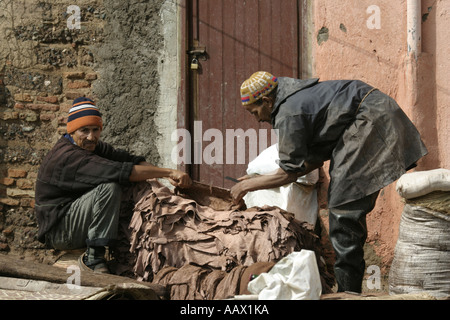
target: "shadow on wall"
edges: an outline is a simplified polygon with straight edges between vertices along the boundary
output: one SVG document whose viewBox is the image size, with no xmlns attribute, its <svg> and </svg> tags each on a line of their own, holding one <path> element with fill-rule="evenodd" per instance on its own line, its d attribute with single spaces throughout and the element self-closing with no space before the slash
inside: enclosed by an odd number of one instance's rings
<svg viewBox="0 0 450 320">
<path fill-rule="evenodd" d="M 100 75 L 94 86 L 93 92 L 104 117 L 105 127 L 102 135 L 103 139 L 118 148 L 125 149 L 135 154 L 145 156 L 148 162 L 158 163 L 160 158 L 157 152 L 156 139 L 158 134 L 155 130 L 154 119 L 159 97 L 158 60 L 163 44 L 163 38 L 161 34 L 161 19 L 159 15 L 163 0 L 130 3 L 108 0 L 104 1 L 106 23 L 102 42 L 91 47 L 94 54 L 95 64 L 95 69 Z"/>
</svg>

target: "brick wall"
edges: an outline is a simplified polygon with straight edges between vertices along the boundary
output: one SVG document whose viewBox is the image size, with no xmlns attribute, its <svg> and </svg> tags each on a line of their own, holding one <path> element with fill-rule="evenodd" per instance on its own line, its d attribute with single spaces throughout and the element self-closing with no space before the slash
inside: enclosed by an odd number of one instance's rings
<svg viewBox="0 0 450 320">
<path fill-rule="evenodd" d="M 167 127 L 168 120 L 159 103 L 160 91 L 160 80 L 157 73 L 164 69 L 159 66 L 174 60 L 159 57 L 166 52 L 162 30 L 161 10 L 167 0 L 137 1 L 95 0 L 48 0 L 0 1 L 0 254 L 14 254 L 41 261 L 53 261 L 53 253 L 36 240 L 37 226 L 34 210 L 35 182 L 39 166 L 43 158 L 65 130 L 69 110 L 74 99 L 80 96 L 86 96 L 94 99 L 102 112 L 104 123 L 102 139 L 118 148 L 146 157 L 147 161 L 159 165 L 161 159 L 156 141 L 162 138 L 158 128 Z M 76 12 L 67 10 L 74 5 L 78 6 L 81 20 L 80 28 L 71 28 L 68 23 Z M 163 123 L 156 127 L 154 118 L 163 114 Z M 173 9 L 170 13 L 176 19 L 176 5 L 172 4 Z M 176 103 L 165 108 L 176 108 Z M 171 41 L 177 41 L 172 35 Z"/>
<path fill-rule="evenodd" d="M 176 4 L 166 0 L 138 1 L 97 0 L 46 0 L 0 1 L 0 254 L 14 254 L 39 260 L 53 259 L 51 252 L 36 240 L 37 226 L 34 214 L 34 186 L 39 166 L 43 158 L 65 130 L 68 112 L 74 99 L 80 96 L 93 97 L 103 114 L 104 128 L 101 139 L 116 147 L 144 157 L 156 165 L 161 165 L 160 146 L 167 148 L 167 131 L 163 139 L 160 130 L 167 130 L 169 120 L 176 127 L 176 119 L 167 119 L 167 114 L 176 108 L 176 101 L 161 108 L 159 72 L 164 72 L 172 88 L 175 75 L 166 74 L 169 69 L 177 72 L 173 64 L 177 57 L 167 55 L 161 11 L 164 5 L 172 9 L 164 12 L 166 19 L 176 21 Z M 72 9 L 74 5 L 78 7 L 81 21 L 80 28 L 69 26 L 75 13 Z M 170 36 L 173 45 L 177 45 L 176 26 Z M 176 97 L 177 91 L 171 93 Z"/>
<path fill-rule="evenodd" d="M 74 98 L 81 96 L 91 96 L 92 83 L 97 79 L 97 74 L 91 70 L 84 69 L 67 72 L 59 72 L 62 82 L 60 94 L 54 94 L 43 91 L 23 90 L 18 86 L 13 89 L 17 90 L 8 100 L 12 102 L 10 107 L 1 105 L 0 120 L 2 137 L 1 142 L 0 200 L 0 251 L 21 253 L 31 249 L 40 249 L 44 247 L 35 241 L 36 224 L 34 216 L 34 187 L 38 169 L 42 158 L 60 136 L 66 132 L 66 127 L 68 112 Z M 9 86 L 4 85 L 4 92 L 11 92 Z"/>
<path fill-rule="evenodd" d="M 83 23 L 82 28 L 77 30 L 68 30 L 65 18 L 69 1 L 33 1 L 22 4 L 16 4 L 0 2 L 0 9 L 13 15 L 8 16 L 0 14 L 0 29 L 7 37 L 0 44 L 0 110 L 0 252 L 16 254 L 26 257 L 32 256 L 40 260 L 47 260 L 44 246 L 36 240 L 37 225 L 34 213 L 34 203 L 35 181 L 41 160 L 61 135 L 66 132 L 66 124 L 69 110 L 74 99 L 80 96 L 93 96 L 93 83 L 98 80 L 98 75 L 94 70 L 94 59 L 89 46 L 100 41 L 103 25 L 101 1 L 80 1 Z"/>
<path fill-rule="evenodd" d="M 33 182 L 36 177 L 37 166 L 40 162 L 41 157 L 30 158 L 26 156 L 36 151 L 40 156 L 45 153 L 56 138 L 65 133 L 68 113 L 74 99 L 80 96 L 90 96 L 91 83 L 97 79 L 97 74 L 93 72 L 74 71 L 74 72 L 62 72 L 63 85 L 61 95 L 50 95 L 44 92 L 23 92 L 17 93 L 11 98 L 15 105 L 11 108 L 3 107 L 0 116 L 2 123 L 2 131 L 7 141 L 2 143 L 2 163 L 6 163 L 8 168 L 0 173 L 0 182 L 2 189 L 0 203 L 11 206 L 19 205 L 32 207 L 33 201 L 18 201 L 33 198 Z M 48 137 L 43 137 L 38 134 L 42 132 L 54 132 Z"/>
</svg>

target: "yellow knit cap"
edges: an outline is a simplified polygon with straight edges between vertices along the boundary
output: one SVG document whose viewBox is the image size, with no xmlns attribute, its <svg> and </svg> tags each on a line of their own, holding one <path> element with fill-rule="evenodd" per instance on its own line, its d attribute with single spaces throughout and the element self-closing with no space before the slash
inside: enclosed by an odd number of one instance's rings
<svg viewBox="0 0 450 320">
<path fill-rule="evenodd" d="M 243 82 L 240 89 L 241 95 L 241 100 L 243 105 L 249 105 L 254 103 L 262 97 L 268 95 L 271 91 L 277 87 L 278 83 L 278 79 L 270 73 L 262 71 L 260 71 L 253 74 L 250 78 Z"/>
</svg>

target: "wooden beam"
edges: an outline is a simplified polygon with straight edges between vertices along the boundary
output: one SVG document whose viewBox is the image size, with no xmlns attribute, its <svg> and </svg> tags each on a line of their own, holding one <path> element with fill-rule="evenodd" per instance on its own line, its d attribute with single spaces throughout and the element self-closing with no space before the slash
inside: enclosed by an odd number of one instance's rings
<svg viewBox="0 0 450 320">
<path fill-rule="evenodd" d="M 65 269 L 36 262 L 22 260 L 12 256 L 0 254 L 0 276 L 46 281 L 61 284 L 67 283 L 68 278 L 74 273 L 67 273 Z M 103 274 L 80 270 L 80 285 L 90 287 L 106 287 L 110 285 L 116 285 L 126 283 L 133 283 L 147 286 L 153 290 L 161 299 L 167 299 L 168 293 L 164 286 L 147 282 L 139 281 L 130 278 L 109 274 Z"/>
</svg>

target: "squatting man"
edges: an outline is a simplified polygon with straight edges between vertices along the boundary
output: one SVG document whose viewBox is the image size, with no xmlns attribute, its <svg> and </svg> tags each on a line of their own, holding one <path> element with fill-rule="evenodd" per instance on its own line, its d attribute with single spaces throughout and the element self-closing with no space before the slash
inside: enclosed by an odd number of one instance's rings
<svg viewBox="0 0 450 320">
<path fill-rule="evenodd" d="M 100 140 L 103 124 L 101 114 L 93 100 L 82 97 L 74 100 L 73 105 L 69 112 L 67 127 L 67 134 L 63 135 L 43 160 L 39 170 L 36 185 L 36 202 L 35 209 L 39 227 L 38 240 L 55 249 L 66 250 L 87 248 L 85 253 L 79 257 L 80 268 L 103 273 L 109 272 L 105 259 L 105 247 L 113 247 L 118 235 L 119 216 L 122 186 L 132 183 L 154 178 L 164 178 L 177 187 L 188 187 L 192 182 L 187 174 L 177 170 L 157 167 L 146 162 L 144 157 L 138 156 L 119 150 Z"/>
<path fill-rule="evenodd" d="M 330 239 L 336 254 L 335 273 L 339 292 L 346 291 L 360 292 L 365 268 L 363 246 L 367 237 L 366 215 L 373 210 L 380 190 L 395 181 L 408 170 L 414 167 L 416 162 L 427 153 L 418 131 L 393 99 L 380 91 L 361 81 L 355 80 L 336 80 L 319 82 L 319 79 L 302 80 L 275 76 L 267 72 L 256 72 L 240 86 L 241 100 L 244 108 L 259 121 L 270 123 L 278 132 L 279 144 L 279 170 L 269 175 L 261 175 L 254 177 L 245 176 L 230 190 L 235 202 L 239 203 L 247 192 L 263 189 L 279 187 L 295 181 L 300 177 L 323 165 L 324 161 L 330 160 L 329 169 L 330 180 L 328 192 L 329 224 Z"/>
</svg>

